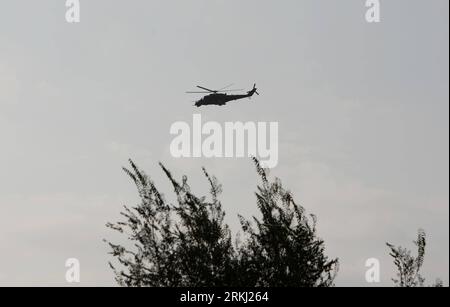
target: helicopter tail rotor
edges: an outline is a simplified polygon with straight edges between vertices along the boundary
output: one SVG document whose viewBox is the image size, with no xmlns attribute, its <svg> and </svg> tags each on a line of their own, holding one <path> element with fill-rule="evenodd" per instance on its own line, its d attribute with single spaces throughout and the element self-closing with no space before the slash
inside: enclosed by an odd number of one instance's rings
<svg viewBox="0 0 450 307">
<path fill-rule="evenodd" d="M 259 95 L 258 91 L 257 90 L 256 85 L 255 83 L 252 90 L 248 92 L 249 98 L 255 94 Z"/>
<path fill-rule="evenodd" d="M 257 90 L 256 86 L 256 82 L 254 85 L 255 94 L 257 94 L 259 96 L 260 95 Z"/>
</svg>

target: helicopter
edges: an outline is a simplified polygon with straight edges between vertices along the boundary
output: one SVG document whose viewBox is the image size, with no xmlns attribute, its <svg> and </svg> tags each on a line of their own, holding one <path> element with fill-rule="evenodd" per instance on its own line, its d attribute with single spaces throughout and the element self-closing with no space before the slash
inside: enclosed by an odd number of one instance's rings
<svg viewBox="0 0 450 307">
<path fill-rule="evenodd" d="M 247 98 L 251 98 L 255 94 L 260 95 L 257 91 L 256 84 L 254 84 L 253 89 L 247 92 L 247 94 L 236 95 L 226 94 L 230 92 L 243 91 L 241 90 L 225 90 L 233 85 L 232 84 L 219 90 L 213 90 L 200 86 L 196 86 L 204 91 L 192 92 L 186 92 L 192 94 L 208 94 L 199 100 L 195 102 L 195 107 L 199 107 L 207 105 L 212 105 L 223 106 L 227 104 L 227 102 Z"/>
</svg>

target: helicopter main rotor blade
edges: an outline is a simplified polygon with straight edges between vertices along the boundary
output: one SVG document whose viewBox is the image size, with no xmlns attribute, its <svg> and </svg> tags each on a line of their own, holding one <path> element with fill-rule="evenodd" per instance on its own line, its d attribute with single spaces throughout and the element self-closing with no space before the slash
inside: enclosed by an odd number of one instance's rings
<svg viewBox="0 0 450 307">
<path fill-rule="evenodd" d="M 200 86 L 196 86 L 199 88 L 207 91 L 210 92 L 214 93 L 218 91 L 216 91 Z"/>
<path fill-rule="evenodd" d="M 212 93 L 208 91 L 207 93 L 206 91 L 202 92 L 190 91 L 185 93 L 192 94 L 209 94 Z"/>
<path fill-rule="evenodd" d="M 218 91 L 221 92 L 237 92 L 244 91 L 244 89 L 232 89 L 234 90 L 230 90 Z"/>
<path fill-rule="evenodd" d="M 230 87 L 234 85 L 235 84 L 230 84 L 226 86 L 218 90 L 218 91 L 222 91 L 229 88 Z"/>
</svg>

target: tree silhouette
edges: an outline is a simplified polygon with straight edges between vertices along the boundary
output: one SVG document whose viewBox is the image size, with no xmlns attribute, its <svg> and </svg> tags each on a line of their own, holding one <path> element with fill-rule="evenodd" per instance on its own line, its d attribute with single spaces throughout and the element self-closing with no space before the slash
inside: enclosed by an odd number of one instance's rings
<svg viewBox="0 0 450 307">
<path fill-rule="evenodd" d="M 328 260 L 324 253 L 324 242 L 316 236 L 316 218 L 305 214 L 303 207 L 295 203 L 290 192 L 283 189 L 280 179 L 269 182 L 267 171 L 260 167 L 258 160 L 254 159 L 257 171 L 262 182 L 256 194 L 257 204 L 263 219 L 252 218 L 257 227 L 239 215 L 244 238 L 233 244 L 231 232 L 224 221 L 224 213 L 219 197 L 222 189 L 216 178 L 203 171 L 209 185 L 211 199 L 196 196 L 192 193 L 185 175 L 179 183 L 161 163 L 161 168 L 172 184 L 177 201 L 173 204 L 167 202 L 150 178 L 130 160 L 131 169 L 123 168 L 137 187 L 141 202 L 133 208 L 126 207 L 122 213 L 125 220 L 115 223 L 108 223 L 107 227 L 127 235 L 130 242 L 127 247 L 106 241 L 111 248 L 111 254 L 117 259 L 118 265 L 110 264 L 115 273 L 116 281 L 123 286 L 195 287 L 244 286 L 252 287 L 267 286 L 281 287 L 286 286 L 304 287 L 323 286 L 332 286 L 337 272 L 338 260 Z"/>
<path fill-rule="evenodd" d="M 416 257 L 412 255 L 411 251 L 400 246 L 397 247 L 391 244 L 386 243 L 390 250 L 390 254 L 394 260 L 394 263 L 397 269 L 397 279 L 392 279 L 395 285 L 399 287 L 424 287 L 425 283 L 425 278 L 420 273 L 420 271 L 424 262 L 426 243 L 426 234 L 423 229 L 419 229 L 417 241 L 413 241 L 418 250 Z M 442 287 L 444 283 L 440 280 L 438 278 L 433 286 L 436 287 Z"/>
<path fill-rule="evenodd" d="M 332 286 L 338 267 L 338 259 L 329 261 L 324 254 L 324 242 L 316 237 L 316 217 L 312 215 L 305 215 L 304 208 L 296 204 L 290 192 L 283 189 L 281 181 L 277 178 L 273 183 L 268 180 L 267 171 L 261 167 L 258 161 L 254 159 L 258 173 L 262 181 L 256 194 L 258 208 L 262 214 L 262 220 L 253 217 L 256 230 L 251 223 L 240 216 L 242 228 L 247 237 L 247 241 L 243 243 L 239 250 L 240 266 L 246 273 L 241 275 L 243 284 L 248 284 L 265 287 L 267 286 L 276 287 L 290 286 L 295 287 Z"/>
</svg>

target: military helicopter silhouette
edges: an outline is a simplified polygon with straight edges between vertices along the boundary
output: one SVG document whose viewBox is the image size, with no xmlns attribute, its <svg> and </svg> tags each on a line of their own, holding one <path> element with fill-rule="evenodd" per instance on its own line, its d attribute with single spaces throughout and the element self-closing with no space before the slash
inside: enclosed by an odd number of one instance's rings
<svg viewBox="0 0 450 307">
<path fill-rule="evenodd" d="M 195 102 L 195 106 L 199 107 L 207 105 L 213 105 L 222 106 L 227 104 L 227 102 L 247 98 L 251 98 L 255 94 L 260 95 L 257 91 L 256 85 L 255 83 L 253 89 L 247 92 L 247 94 L 235 95 L 231 95 L 226 93 L 231 92 L 242 91 L 242 89 L 238 90 L 225 90 L 234 84 L 231 84 L 219 90 L 213 90 L 200 86 L 196 86 L 205 91 L 191 92 L 186 93 L 193 94 L 210 94 L 205 96 L 199 100 Z"/>
</svg>

